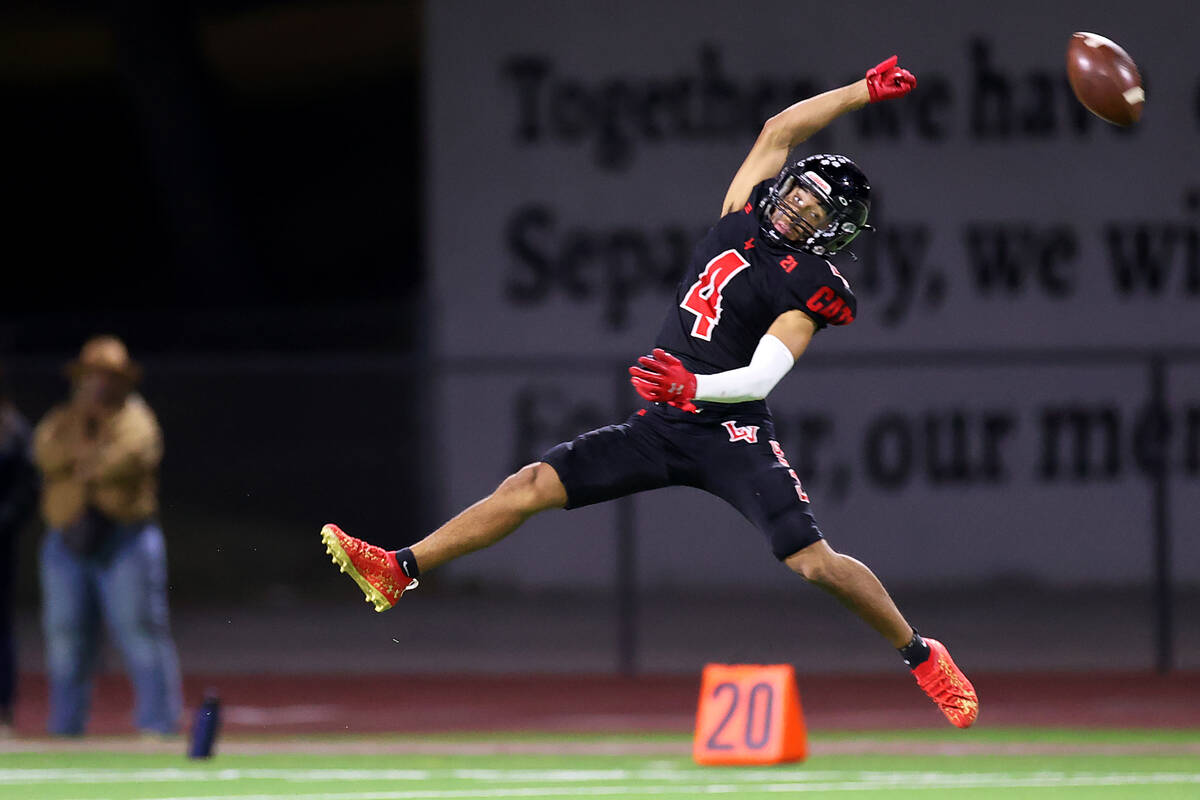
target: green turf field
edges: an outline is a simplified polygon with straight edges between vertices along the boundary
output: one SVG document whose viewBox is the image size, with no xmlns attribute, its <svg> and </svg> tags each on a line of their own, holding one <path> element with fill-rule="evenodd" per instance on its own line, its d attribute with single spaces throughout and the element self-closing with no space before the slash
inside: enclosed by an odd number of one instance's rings
<svg viewBox="0 0 1200 800">
<path fill-rule="evenodd" d="M 1200 731 L 1158 732 L 980 730 L 967 732 L 873 733 L 813 736 L 807 762 L 769 767 L 698 767 L 689 759 L 685 737 L 545 737 L 307 738 L 226 741 L 215 759 L 194 763 L 173 752 L 121 752 L 139 746 L 129 742 L 78 743 L 59 751 L 0 752 L 0 798 L 28 800 L 215 800 L 436 800 L 442 798 L 683 798 L 722 794 L 745 798 L 774 798 L 794 794 L 812 798 L 899 797 L 897 790 L 920 788 L 945 798 L 1149 798 L 1165 800 L 1200 798 Z"/>
</svg>

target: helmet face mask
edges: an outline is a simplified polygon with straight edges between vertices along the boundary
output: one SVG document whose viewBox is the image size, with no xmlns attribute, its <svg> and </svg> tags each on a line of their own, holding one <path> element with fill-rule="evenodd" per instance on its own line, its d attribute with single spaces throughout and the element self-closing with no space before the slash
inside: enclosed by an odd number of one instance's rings
<svg viewBox="0 0 1200 800">
<path fill-rule="evenodd" d="M 839 155 L 813 155 L 784 167 L 768 194 L 759 205 L 759 217 L 762 233 L 772 244 L 790 250 L 826 257 L 838 252 L 849 244 L 865 227 L 870 205 L 870 188 L 864 175 L 850 159 Z"/>
</svg>

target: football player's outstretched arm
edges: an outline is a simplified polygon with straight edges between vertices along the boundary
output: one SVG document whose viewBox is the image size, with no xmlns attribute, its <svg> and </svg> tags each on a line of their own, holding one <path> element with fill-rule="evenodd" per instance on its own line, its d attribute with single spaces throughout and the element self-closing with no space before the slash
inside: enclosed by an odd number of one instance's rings
<svg viewBox="0 0 1200 800">
<path fill-rule="evenodd" d="M 801 310 L 795 309 L 779 315 L 761 339 L 748 366 L 713 374 L 697 375 L 694 399 L 718 402 L 741 402 L 764 399 L 790 370 L 807 348 L 816 330 L 816 325 L 810 316 Z"/>
<path fill-rule="evenodd" d="M 794 309 L 780 314 L 765 333 L 778 339 L 784 344 L 791 354 L 793 361 L 798 360 L 805 351 L 816 331 L 816 324 L 808 314 L 798 309 Z"/>
<path fill-rule="evenodd" d="M 651 355 L 639 358 L 637 365 L 630 367 L 631 383 L 640 396 L 651 402 L 672 402 L 685 410 L 695 410 L 692 400 L 732 403 L 764 399 L 806 349 L 816 330 L 816 323 L 804 312 L 796 309 L 780 314 L 762 337 L 748 365 L 718 373 L 699 375 L 692 373 L 674 356 L 656 348 Z"/>
<path fill-rule="evenodd" d="M 865 78 L 842 87 L 808 98 L 789 107 L 767 120 L 749 153 L 732 180 L 723 204 L 722 216 L 743 208 L 755 186 L 780 172 L 792 147 L 804 141 L 846 112 L 858 109 L 870 102 L 902 96 L 915 88 L 916 79 L 910 72 L 897 66 L 897 57 L 893 56 L 866 72 Z"/>
</svg>

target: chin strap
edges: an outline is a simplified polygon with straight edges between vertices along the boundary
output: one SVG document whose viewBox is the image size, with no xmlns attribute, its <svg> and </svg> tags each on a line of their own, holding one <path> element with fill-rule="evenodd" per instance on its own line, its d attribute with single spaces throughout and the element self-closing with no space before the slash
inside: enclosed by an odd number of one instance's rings
<svg viewBox="0 0 1200 800">
<path fill-rule="evenodd" d="M 844 253 L 848 255 L 852 261 L 857 262 L 861 259 L 851 250 L 845 249 L 847 250 L 839 250 L 838 253 Z M 859 232 L 870 231 L 874 231 L 877 229 L 872 225 L 864 223 L 863 225 L 859 226 Z M 825 260 L 830 266 L 836 268 L 830 258 L 826 257 Z"/>
</svg>

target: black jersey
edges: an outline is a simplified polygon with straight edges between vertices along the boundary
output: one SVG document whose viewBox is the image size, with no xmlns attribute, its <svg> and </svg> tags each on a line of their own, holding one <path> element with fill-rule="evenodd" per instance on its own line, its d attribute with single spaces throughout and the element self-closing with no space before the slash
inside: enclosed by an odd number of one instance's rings
<svg viewBox="0 0 1200 800">
<path fill-rule="evenodd" d="M 851 323 L 856 313 L 856 301 L 848 282 L 828 262 L 816 256 L 769 247 L 760 234 L 758 206 L 775 180 L 771 179 L 756 185 L 744 209 L 726 214 L 699 243 L 678 288 L 675 306 L 669 311 L 656 340 L 656 345 L 679 358 L 689 370 L 704 375 L 747 366 L 762 336 L 780 314 L 797 308 L 812 317 L 818 328 Z"/>
</svg>

